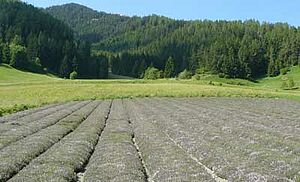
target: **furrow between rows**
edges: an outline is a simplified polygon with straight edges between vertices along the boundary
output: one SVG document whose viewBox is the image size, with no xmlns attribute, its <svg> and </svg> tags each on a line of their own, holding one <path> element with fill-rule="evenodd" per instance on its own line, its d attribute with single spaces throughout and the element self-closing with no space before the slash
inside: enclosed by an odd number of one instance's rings
<svg viewBox="0 0 300 182">
<path fill-rule="evenodd" d="M 66 117 L 74 112 L 79 109 L 83 107 L 89 103 L 89 101 L 85 102 L 82 102 L 74 104 L 68 104 L 68 107 L 67 107 L 63 109 L 63 108 L 55 113 L 52 114 L 39 120 L 35 121 L 29 123 L 10 130 L 0 135 L 0 150 L 8 146 L 12 143 L 31 135 L 43 129 L 53 125 L 60 121 L 62 119 Z"/>
<path fill-rule="evenodd" d="M 95 151 L 96 147 L 98 144 L 100 138 L 103 132 L 103 131 L 107 124 L 107 121 L 110 115 L 113 101 L 111 101 L 110 100 L 109 105 L 106 111 L 104 110 L 105 114 L 106 112 L 106 115 L 102 124 L 98 129 L 100 129 L 101 130 L 97 137 L 97 140 L 93 147 L 93 148 L 89 155 L 87 160 L 85 161 L 84 165 L 81 166 L 81 169 L 76 171 L 76 181 L 79 182 L 83 182 L 84 180 L 84 176 L 86 172 L 87 165 L 88 165 Z M 104 112 L 103 111 L 99 111 L 102 112 Z"/>
<path fill-rule="evenodd" d="M 15 176 L 8 181 L 21 181 L 25 182 L 36 181 L 47 181 L 50 179 L 53 181 L 65 182 L 70 181 L 76 181 L 77 177 L 76 173 L 82 170 L 84 166 L 87 162 L 89 158 L 92 153 L 100 135 L 105 125 L 105 121 L 110 107 L 110 102 L 106 101 L 101 103 L 96 101 L 97 107 L 91 110 L 91 114 L 71 133 L 66 136 L 61 140 L 44 153 L 35 159 Z"/>
<path fill-rule="evenodd" d="M 71 114 L 58 122 L 54 125 L 47 128 L 43 129 L 36 133 L 14 143 L 6 147 L 0 151 L 1 160 L 0 161 L 0 181 L 5 181 L 9 179 L 19 172 L 23 168 L 30 163 L 33 159 L 37 157 L 46 151 L 52 146 L 77 128 L 83 120 L 84 120 L 88 117 L 98 104 L 97 102 L 92 102 Z"/>
</svg>

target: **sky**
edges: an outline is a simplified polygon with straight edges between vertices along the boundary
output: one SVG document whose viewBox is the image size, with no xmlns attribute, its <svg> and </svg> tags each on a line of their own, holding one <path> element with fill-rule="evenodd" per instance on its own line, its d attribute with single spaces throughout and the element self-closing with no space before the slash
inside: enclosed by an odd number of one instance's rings
<svg viewBox="0 0 300 182">
<path fill-rule="evenodd" d="M 59 5 L 72 2 L 84 5 L 96 10 L 111 13 L 121 14 L 131 16 L 135 15 L 142 16 L 154 14 L 166 16 L 171 18 L 189 20 L 203 19 L 216 20 L 240 20 L 255 19 L 261 22 L 269 22 L 273 23 L 278 22 L 286 22 L 294 26 L 300 26 L 300 0 L 24 0 L 24 1 L 37 7 L 48 7 L 54 5 Z"/>
</svg>

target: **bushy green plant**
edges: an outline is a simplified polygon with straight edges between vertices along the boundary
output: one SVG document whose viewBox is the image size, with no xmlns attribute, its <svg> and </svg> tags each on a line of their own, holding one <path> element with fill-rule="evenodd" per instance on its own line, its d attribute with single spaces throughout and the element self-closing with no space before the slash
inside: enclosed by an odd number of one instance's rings
<svg viewBox="0 0 300 182">
<path fill-rule="evenodd" d="M 226 75 L 224 73 L 220 73 L 218 74 L 219 78 L 225 78 Z"/>
<path fill-rule="evenodd" d="M 200 74 L 196 74 L 191 78 L 194 80 L 201 80 L 201 75 Z"/>
<path fill-rule="evenodd" d="M 148 67 L 150 68 L 147 68 L 144 75 L 144 79 L 153 80 L 155 80 L 161 78 L 163 74 L 163 72 L 159 70 L 158 69 L 153 67 Z"/>
<path fill-rule="evenodd" d="M 295 83 L 293 79 L 294 78 L 287 77 L 285 77 L 281 80 L 283 81 L 281 87 L 281 88 L 285 90 L 289 90 L 296 89 L 297 88 Z"/>
<path fill-rule="evenodd" d="M 180 73 L 179 72 L 178 78 L 181 79 L 191 79 L 192 78 L 192 74 L 189 70 L 188 72 L 185 68 L 185 70 Z"/>
<path fill-rule="evenodd" d="M 290 70 L 290 68 L 282 68 L 281 70 L 280 68 L 280 72 L 282 75 L 286 75 Z"/>
<path fill-rule="evenodd" d="M 70 75 L 70 79 L 72 80 L 77 79 L 78 75 L 79 74 L 75 71 L 73 71 Z"/>
<path fill-rule="evenodd" d="M 204 68 L 200 68 L 196 70 L 196 74 L 205 74 L 206 70 Z"/>
</svg>

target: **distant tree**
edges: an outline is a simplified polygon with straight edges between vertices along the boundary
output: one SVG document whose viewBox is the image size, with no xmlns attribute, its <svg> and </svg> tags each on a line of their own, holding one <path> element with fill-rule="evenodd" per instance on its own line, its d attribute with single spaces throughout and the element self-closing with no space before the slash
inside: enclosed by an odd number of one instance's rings
<svg viewBox="0 0 300 182">
<path fill-rule="evenodd" d="M 191 79 L 193 75 L 192 72 L 190 72 L 185 69 L 185 70 L 181 72 L 178 76 L 179 79 Z"/>
<path fill-rule="evenodd" d="M 144 75 L 144 79 L 153 80 L 155 80 L 161 78 L 161 71 L 156 68 L 152 67 L 148 67 L 145 72 Z"/>
<path fill-rule="evenodd" d="M 0 65 L 2 62 L 2 58 L 3 60 L 2 56 L 3 44 L 0 38 Z"/>
<path fill-rule="evenodd" d="M 139 66 L 138 70 L 138 74 L 137 72 L 139 78 L 143 78 L 144 76 L 145 70 L 147 69 L 147 65 L 145 60 L 142 60 L 142 61 Z"/>
<path fill-rule="evenodd" d="M 2 62 L 8 64 L 10 63 L 10 50 L 9 45 L 5 43 L 4 45 L 3 43 L 2 54 Z"/>
<path fill-rule="evenodd" d="M 97 60 L 98 69 L 97 78 L 103 79 L 107 79 L 108 77 L 108 58 L 106 56 L 102 55 L 103 56 L 97 56 L 96 60 Z"/>
<path fill-rule="evenodd" d="M 61 65 L 60 66 L 60 76 L 63 78 L 68 78 L 70 74 L 71 70 L 70 72 L 70 67 L 69 60 L 67 56 L 66 55 L 62 61 Z"/>
<path fill-rule="evenodd" d="M 40 58 L 36 57 L 34 62 L 35 64 L 36 65 L 40 67 L 41 67 L 41 62 Z"/>
<path fill-rule="evenodd" d="M 37 36 L 32 33 L 28 36 L 27 40 L 28 44 L 27 42 L 27 55 L 28 61 L 34 62 L 38 56 L 39 54 L 39 48 Z"/>
<path fill-rule="evenodd" d="M 26 65 L 27 61 L 26 48 L 24 46 L 12 44 L 10 46 L 10 50 L 11 56 L 10 65 L 16 68 L 24 68 Z"/>
<path fill-rule="evenodd" d="M 166 78 L 170 78 L 174 76 L 175 74 L 175 62 L 173 58 L 171 57 L 169 57 L 166 63 L 164 71 L 164 77 Z"/>
<path fill-rule="evenodd" d="M 78 75 L 76 71 L 72 71 L 74 72 L 70 73 L 70 79 L 73 80 L 78 78 Z"/>
</svg>

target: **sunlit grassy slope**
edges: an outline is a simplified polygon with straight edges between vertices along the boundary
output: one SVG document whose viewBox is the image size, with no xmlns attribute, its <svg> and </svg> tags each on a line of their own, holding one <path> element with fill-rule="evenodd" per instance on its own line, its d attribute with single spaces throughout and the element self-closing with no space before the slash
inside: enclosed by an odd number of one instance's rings
<svg viewBox="0 0 300 182">
<path fill-rule="evenodd" d="M 300 101 L 300 90 L 294 90 L 288 91 L 280 89 L 281 83 L 281 76 L 273 78 L 260 79 L 258 83 L 237 79 L 221 79 L 216 76 L 209 75 L 198 81 L 194 80 L 178 80 L 174 79 L 166 80 L 165 79 L 152 81 L 138 80 L 75 80 L 66 80 L 16 70 L 7 66 L 0 66 L 0 115 L 25 109 L 29 107 L 35 107 L 45 104 L 75 100 L 98 99 L 130 98 L 135 97 L 257 97 L 280 98 L 286 98 Z M 299 68 L 293 68 L 288 76 L 292 76 L 298 86 L 300 86 L 299 80 L 300 74 Z"/>
<path fill-rule="evenodd" d="M 296 86 L 300 87 L 300 66 L 296 66 L 291 69 L 291 71 L 286 75 L 281 75 L 277 77 L 270 77 L 264 78 L 257 80 L 258 82 L 257 86 L 268 88 L 270 88 L 277 89 L 281 87 L 282 83 L 283 76 L 284 77 L 288 77 L 293 79 L 296 85 Z"/>
<path fill-rule="evenodd" d="M 45 75 L 38 74 L 17 70 L 13 68 L 8 65 L 4 64 L 0 64 L 0 84 L 20 83 L 30 82 L 45 81 L 49 81 L 54 80 L 54 77 L 52 77 Z"/>
</svg>

